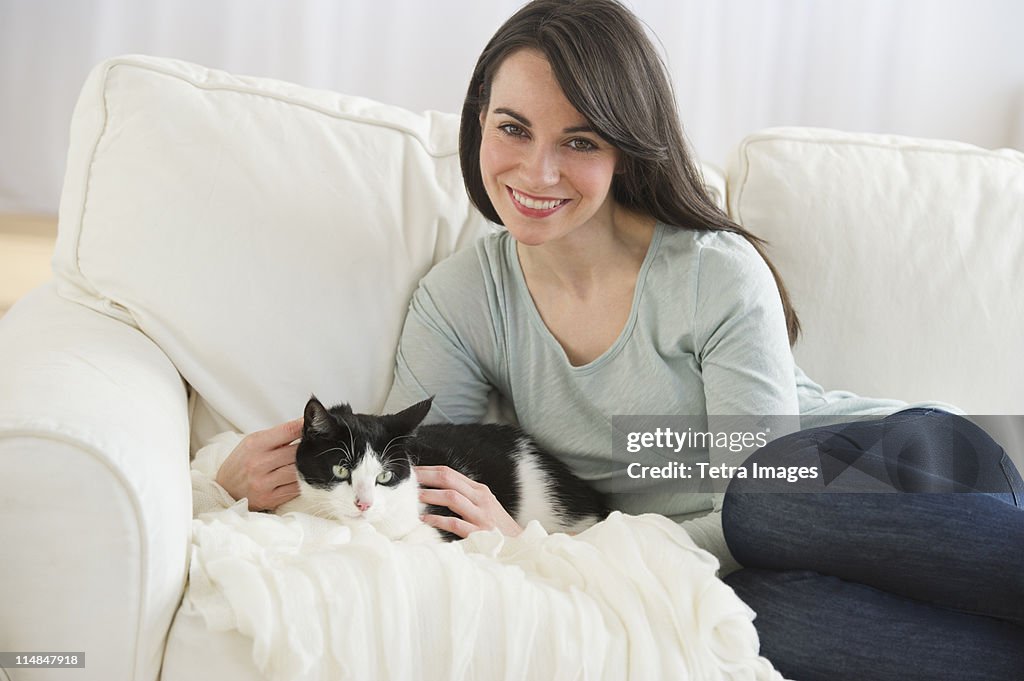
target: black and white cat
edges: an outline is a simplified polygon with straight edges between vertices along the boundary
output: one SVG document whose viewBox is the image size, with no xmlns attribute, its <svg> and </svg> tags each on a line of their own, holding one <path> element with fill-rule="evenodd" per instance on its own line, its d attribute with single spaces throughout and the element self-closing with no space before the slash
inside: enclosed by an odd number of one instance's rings
<svg viewBox="0 0 1024 681">
<path fill-rule="evenodd" d="M 565 464 L 542 450 L 522 431 L 512 426 L 492 424 L 420 425 L 431 407 L 430 398 L 389 416 L 355 414 L 346 403 L 327 409 L 314 396 L 308 401 L 304 413 L 303 434 L 297 450 L 296 464 L 299 475 L 300 497 L 279 507 L 278 513 L 301 511 L 351 524 L 368 523 L 387 537 L 409 541 L 439 541 L 443 534 L 419 520 L 425 508 L 432 514 L 453 515 L 446 507 L 425 507 L 419 500 L 419 487 L 413 466 L 448 466 L 489 487 L 500 503 L 521 526 L 535 519 L 549 532 L 579 532 L 604 518 L 609 512 L 602 495 L 572 473 Z"/>
</svg>

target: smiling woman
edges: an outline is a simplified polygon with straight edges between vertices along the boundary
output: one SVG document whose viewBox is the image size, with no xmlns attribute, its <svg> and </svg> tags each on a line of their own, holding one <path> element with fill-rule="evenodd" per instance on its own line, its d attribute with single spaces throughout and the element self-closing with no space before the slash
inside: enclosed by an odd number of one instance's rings
<svg viewBox="0 0 1024 681">
<path fill-rule="evenodd" d="M 480 109 L 480 177 L 491 205 L 514 240 L 531 296 L 544 323 L 575 365 L 584 365 L 600 356 L 614 343 L 628 320 L 635 289 L 634 284 L 654 234 L 655 219 L 622 207 L 612 198 L 611 187 L 621 159 L 618 149 L 599 135 L 566 98 L 546 57 L 538 50 L 524 49 L 508 55 L 496 73 L 487 106 Z"/>
<path fill-rule="evenodd" d="M 534 246 L 566 239 L 567 243 L 595 237 L 594 232 L 620 232 L 623 228 L 617 224 L 624 216 L 614 216 L 610 189 L 619 159 L 617 148 L 597 135 L 587 122 L 565 97 L 546 58 L 540 51 L 524 49 L 509 56 L 500 67 L 492 85 L 488 109 L 481 110 L 480 171 L 487 195 L 505 226 L 520 244 Z M 654 222 L 649 220 L 643 229 L 649 242 Z"/>
</svg>

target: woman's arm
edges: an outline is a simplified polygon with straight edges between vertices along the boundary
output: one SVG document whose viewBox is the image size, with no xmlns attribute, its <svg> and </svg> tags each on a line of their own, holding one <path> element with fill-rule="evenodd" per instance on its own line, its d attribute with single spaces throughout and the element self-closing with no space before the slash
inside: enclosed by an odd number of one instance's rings
<svg viewBox="0 0 1024 681">
<path fill-rule="evenodd" d="M 482 326 L 491 324 L 489 318 L 483 314 L 487 307 L 477 304 L 457 312 L 454 319 L 446 312 L 462 302 L 450 299 L 446 294 L 451 284 L 443 279 L 440 286 L 429 277 L 420 284 L 411 301 L 396 353 L 394 380 L 383 413 L 393 413 L 429 397 L 435 398 L 425 422 L 467 423 L 481 421 L 486 411 L 491 386 L 487 379 L 478 354 L 464 329 L 475 324 Z M 465 313 L 475 312 L 478 319 L 465 319 Z M 484 292 L 478 288 L 478 294 L 482 299 Z"/>
<path fill-rule="evenodd" d="M 392 413 L 428 397 L 435 397 L 426 422 L 472 423 L 482 421 L 486 413 L 499 351 L 493 316 L 497 305 L 490 299 L 495 289 L 487 285 L 480 258 L 466 254 L 458 254 L 433 270 L 422 282 L 412 298 L 397 351 L 394 382 L 385 405 L 384 413 Z M 442 467 L 417 467 L 416 472 L 421 485 L 420 502 L 450 508 L 457 516 L 427 515 L 422 519 L 429 525 L 464 538 L 474 531 L 496 529 L 511 537 L 523 531 L 487 488 L 450 468 Z"/>
<path fill-rule="evenodd" d="M 799 428 L 798 406 L 793 360 L 781 301 L 771 272 L 758 253 L 740 236 L 722 233 L 699 252 L 694 324 L 697 357 L 701 367 L 709 431 L 763 431 L 769 441 Z M 716 555 L 721 563 L 720 577 L 740 567 L 727 548 L 721 524 L 721 510 L 725 489 L 716 489 L 712 497 L 712 512 L 705 516 L 682 524 L 697 544 Z M 738 466 L 750 452 L 737 453 L 721 448 L 712 448 L 709 454 L 712 465 Z"/>
<path fill-rule="evenodd" d="M 480 422 L 486 413 L 488 396 L 495 382 L 490 379 L 498 352 L 492 306 L 488 303 L 478 251 L 474 248 L 458 253 L 434 267 L 425 277 L 413 296 L 395 355 L 394 381 L 384 407 L 384 414 L 392 414 L 431 396 L 435 399 L 425 422 L 468 423 Z"/>
<path fill-rule="evenodd" d="M 777 416 L 799 414 L 794 372 L 794 363 L 780 297 L 770 270 L 755 249 L 742 236 L 722 234 L 699 252 L 694 322 L 696 349 L 704 383 L 706 413 L 710 416 L 726 415 Z"/>
</svg>

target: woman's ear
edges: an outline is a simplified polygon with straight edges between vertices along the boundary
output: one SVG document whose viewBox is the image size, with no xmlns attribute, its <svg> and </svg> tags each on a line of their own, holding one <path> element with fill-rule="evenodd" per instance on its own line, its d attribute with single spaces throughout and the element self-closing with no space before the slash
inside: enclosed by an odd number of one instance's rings
<svg viewBox="0 0 1024 681">
<path fill-rule="evenodd" d="M 479 105 L 479 110 L 478 114 L 481 130 L 483 129 L 486 121 L 489 102 L 488 100 L 484 98 L 484 85 L 482 82 L 479 87 L 478 95 L 476 100 Z"/>
</svg>

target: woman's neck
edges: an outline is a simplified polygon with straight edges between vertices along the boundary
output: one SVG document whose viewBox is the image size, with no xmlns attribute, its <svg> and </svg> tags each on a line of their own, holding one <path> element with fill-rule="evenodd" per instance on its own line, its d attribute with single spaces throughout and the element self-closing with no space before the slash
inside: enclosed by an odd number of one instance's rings
<svg viewBox="0 0 1024 681">
<path fill-rule="evenodd" d="M 534 246 L 517 243 L 517 251 L 524 277 L 531 286 L 555 286 L 572 295 L 583 298 L 618 277 L 608 275 L 615 273 L 637 273 L 647 253 L 654 231 L 655 219 L 618 208 L 613 219 L 605 225 L 586 225 L 558 240 Z"/>
</svg>

